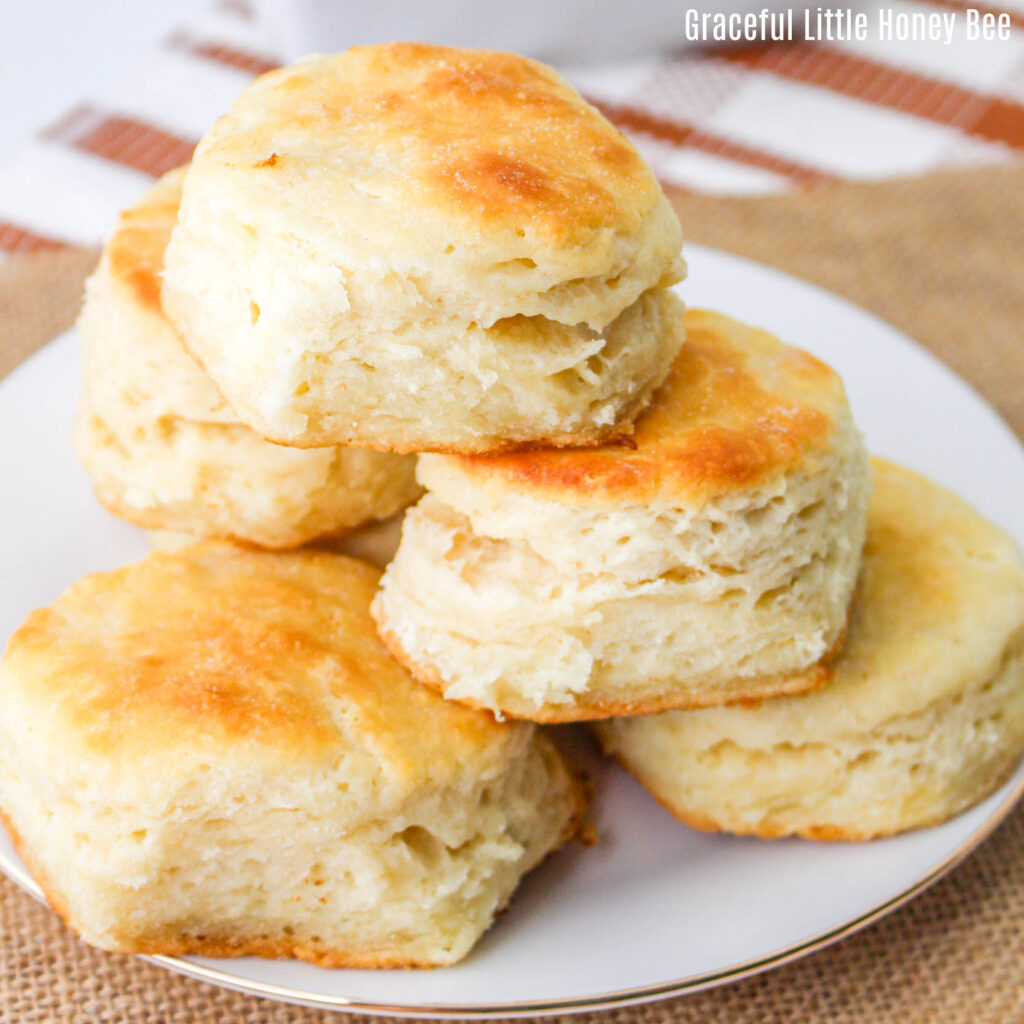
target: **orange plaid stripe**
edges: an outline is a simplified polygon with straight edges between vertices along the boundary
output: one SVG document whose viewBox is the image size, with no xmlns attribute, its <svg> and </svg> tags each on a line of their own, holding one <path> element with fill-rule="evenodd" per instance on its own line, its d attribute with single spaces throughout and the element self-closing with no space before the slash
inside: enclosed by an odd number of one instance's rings
<svg viewBox="0 0 1024 1024">
<path fill-rule="evenodd" d="M 258 55 L 246 52 L 221 44 L 209 42 L 198 42 L 191 45 L 188 50 L 196 55 L 255 75 L 260 75 L 278 67 L 279 63 Z"/>
<path fill-rule="evenodd" d="M 682 123 L 657 116 L 636 107 L 591 100 L 615 125 L 627 132 L 644 134 L 678 148 L 692 148 L 705 153 L 773 172 L 805 185 L 823 184 L 837 180 L 834 176 L 812 167 L 789 160 Z"/>
<path fill-rule="evenodd" d="M 1024 149 L 1024 106 L 1011 100 L 985 95 L 913 72 L 897 69 L 878 61 L 819 46 L 797 45 L 777 45 L 772 47 L 738 48 L 722 51 L 719 56 L 753 70 L 771 73 L 790 80 L 810 85 L 957 129 L 993 142 Z"/>
<path fill-rule="evenodd" d="M 67 243 L 37 234 L 7 222 L 0 221 L 0 251 L 12 254 L 24 254 L 45 251 L 52 251 L 67 248 Z"/>
</svg>

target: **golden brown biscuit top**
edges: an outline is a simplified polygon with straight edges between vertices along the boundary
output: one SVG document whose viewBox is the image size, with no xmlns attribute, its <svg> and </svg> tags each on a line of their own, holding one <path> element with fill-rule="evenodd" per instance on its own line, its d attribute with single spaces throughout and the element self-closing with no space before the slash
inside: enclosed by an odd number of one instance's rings
<svg viewBox="0 0 1024 1024">
<path fill-rule="evenodd" d="M 249 760 L 269 759 L 276 764 L 320 764 L 328 767 L 349 754 L 366 755 L 399 794 L 429 779 L 439 783 L 469 767 L 494 764 L 525 739 L 521 728 L 446 701 L 415 682 L 382 647 L 368 610 L 381 573 L 367 563 L 328 553 L 267 554 L 207 541 L 172 554 L 154 553 L 130 567 L 84 577 L 49 607 L 34 611 L 10 640 L 0 671 L 0 691 L 7 700 L 29 705 L 51 724 L 61 743 L 85 756 L 131 764 L 159 754 L 219 758 L 241 749 Z"/>
<path fill-rule="evenodd" d="M 411 230 L 422 229 L 424 219 L 444 219 L 492 232 L 527 230 L 533 237 L 565 242 L 606 230 L 625 231 L 638 227 L 661 195 L 659 186 L 633 146 L 553 70 L 534 61 L 510 54 L 408 43 L 353 48 L 338 55 L 312 58 L 267 74 L 243 93 L 228 115 L 211 129 L 197 153 L 197 166 L 248 167 L 262 176 L 257 180 L 295 196 L 307 191 L 314 207 L 336 204 L 400 211 Z"/>
<path fill-rule="evenodd" d="M 836 664 L 836 676 L 829 695 L 832 707 L 849 701 L 848 714 L 867 720 L 914 712 L 938 699 L 981 684 L 994 675 L 1007 651 L 1020 650 L 1024 635 L 1024 567 L 1013 539 L 973 510 L 967 502 L 924 477 L 876 457 L 872 461 L 874 487 L 869 510 L 863 565 L 846 644 Z"/>
<path fill-rule="evenodd" d="M 841 380 L 831 368 L 802 350 L 787 346 L 771 335 L 714 312 L 691 310 L 685 314 L 686 339 L 665 381 L 626 442 L 582 449 L 543 449 L 496 455 L 422 456 L 426 484 L 447 472 L 503 493 L 513 490 L 569 504 L 636 503 L 658 500 L 697 501 L 750 487 L 806 464 L 829 445 L 838 417 L 847 415 L 848 408 Z"/>
<path fill-rule="evenodd" d="M 149 311 L 162 313 L 160 296 L 164 254 L 177 218 L 182 186 L 187 167 L 181 167 L 167 173 L 132 207 L 120 215 L 116 229 L 107 242 L 105 250 L 112 278 L 126 287 L 134 300 Z"/>
</svg>

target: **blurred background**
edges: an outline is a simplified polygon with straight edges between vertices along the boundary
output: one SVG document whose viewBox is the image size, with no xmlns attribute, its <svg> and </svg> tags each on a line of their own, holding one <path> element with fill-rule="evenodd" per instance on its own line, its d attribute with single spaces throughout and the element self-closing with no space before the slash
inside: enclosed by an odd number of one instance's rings
<svg viewBox="0 0 1024 1024">
<path fill-rule="evenodd" d="M 0 108 L 0 221 L 38 238 L 95 246 L 115 213 L 150 178 L 185 160 L 203 131 L 254 75 L 303 54 L 395 38 L 490 46 L 528 53 L 554 63 L 636 143 L 666 185 L 682 190 L 728 195 L 763 194 L 839 181 L 877 180 L 929 171 L 1013 162 L 1024 150 L 1024 0 L 998 0 L 979 5 L 960 0 L 866 0 L 808 8 L 762 0 L 685 3 L 672 0 L 523 0 L 507 5 L 467 0 L 182 0 L 170 5 L 130 0 L 48 0 L 36 3 L 0 0 L 0 65 L 6 101 Z M 763 15 L 791 25 L 791 39 L 719 41 L 691 30 L 704 16 Z M 829 11 L 866 17 L 867 39 L 822 38 L 822 20 Z M 971 36 L 969 18 L 1000 19 L 1000 32 Z M 903 38 L 882 38 L 877 28 L 883 11 Z M 0 246 L 39 244 L 7 231 Z M 805 10 L 812 12 L 807 42 L 800 37 Z"/>
<path fill-rule="evenodd" d="M 510 5 L 473 0 L 260 0 L 218 5 L 206 0 L 179 0 L 171 5 L 134 0 L 47 0 L 41 3 L 1 0 L 0 9 L 0 68 L 6 96 L 18 98 L 0 107 L 0 151 L 30 134 L 42 122 L 57 115 L 85 89 L 112 85 L 134 64 L 143 67 L 150 48 L 184 22 L 215 6 L 247 14 L 263 27 L 263 34 L 281 60 L 292 60 L 309 52 L 341 49 L 349 45 L 403 39 L 510 50 L 561 63 L 630 57 L 687 46 L 683 22 L 688 9 L 726 13 L 785 10 L 789 5 L 746 0 L 683 4 L 675 0 L 647 0 L 629 5 L 618 0 L 522 0 Z"/>
</svg>

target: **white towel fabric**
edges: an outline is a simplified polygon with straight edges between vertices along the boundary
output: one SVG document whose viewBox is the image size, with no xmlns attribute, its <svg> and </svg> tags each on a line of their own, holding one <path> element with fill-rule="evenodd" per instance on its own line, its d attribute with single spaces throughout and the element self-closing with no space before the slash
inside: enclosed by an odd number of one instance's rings
<svg viewBox="0 0 1024 1024">
<path fill-rule="evenodd" d="M 887 0 L 866 6 L 873 37 L 863 41 L 778 43 L 752 48 L 713 49 L 560 70 L 631 137 L 667 186 L 696 192 L 754 194 L 843 180 L 869 180 L 946 168 L 1006 162 L 1024 157 L 1024 0 L 977 4 L 961 0 Z M 242 0 L 222 0 L 160 43 L 142 75 L 111 89 L 84 94 L 80 104 L 0 167 L 0 252 L 23 252 L 68 245 L 98 246 L 119 210 L 131 202 L 153 177 L 187 160 L 196 140 L 253 76 L 277 65 L 272 32 Z M 911 25 L 914 18 L 956 15 L 952 41 L 901 42 L 878 39 L 879 11 L 885 9 L 896 22 Z M 968 9 L 1008 16 L 1009 39 L 968 39 Z"/>
</svg>

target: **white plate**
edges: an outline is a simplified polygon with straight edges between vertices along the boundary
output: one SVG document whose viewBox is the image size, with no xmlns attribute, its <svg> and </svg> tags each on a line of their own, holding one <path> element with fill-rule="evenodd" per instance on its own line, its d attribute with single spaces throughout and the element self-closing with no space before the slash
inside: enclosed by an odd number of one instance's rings
<svg viewBox="0 0 1024 1024">
<path fill-rule="evenodd" d="M 244 991 L 320 1006 L 402 1015 L 443 1016 L 507 1016 L 589 1009 L 674 995 L 769 967 L 847 934 L 923 888 L 980 842 L 1006 814 L 1024 784 L 1024 769 L 986 802 L 942 826 L 868 844 L 817 844 L 796 840 L 768 842 L 697 833 L 673 821 L 625 774 L 594 759 L 599 845 L 561 851 L 525 882 L 510 908 L 462 965 L 433 971 L 326 970 L 291 961 L 152 957 L 169 968 Z M 843 374 L 872 451 L 894 457 L 970 497 L 980 511 L 1024 539 L 1024 452 L 1008 428 L 962 381 L 894 329 L 826 292 L 764 267 L 719 252 L 690 247 L 691 275 L 682 292 L 691 304 L 715 307 L 767 328 L 823 357 Z M 0 478 L 5 489 L 0 513 L 0 637 L 12 632 L 31 608 L 49 602 L 83 573 L 115 567 L 144 553 L 142 534 L 102 512 L 72 454 L 68 440 L 78 371 L 75 338 L 68 334 L 38 353 L 0 385 Z M 40 895 L 1 832 L 0 867 L 17 882 Z"/>
</svg>

